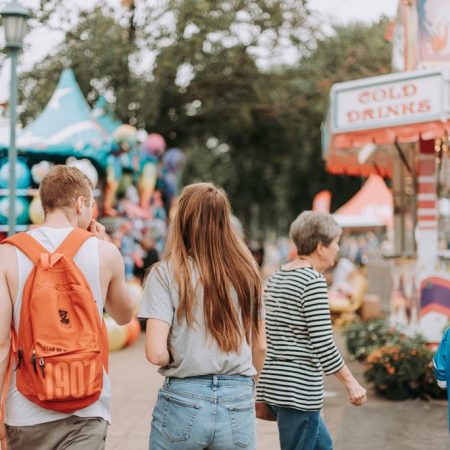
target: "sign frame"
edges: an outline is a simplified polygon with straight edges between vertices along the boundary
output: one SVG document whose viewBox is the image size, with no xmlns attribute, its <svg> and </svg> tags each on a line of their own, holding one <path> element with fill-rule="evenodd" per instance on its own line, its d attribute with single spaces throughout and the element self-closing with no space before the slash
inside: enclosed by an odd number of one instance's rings
<svg viewBox="0 0 450 450">
<path fill-rule="evenodd" d="M 450 81 L 449 74 L 446 70 L 440 69 L 427 69 L 395 73 L 333 84 L 330 94 L 331 114 L 331 128 L 333 133 L 340 133 L 362 131 L 418 123 L 437 121 L 445 121 L 450 118 Z M 372 88 L 391 84 L 431 78 L 431 77 L 438 78 L 439 83 L 440 107 L 438 112 L 432 112 L 421 115 L 408 116 L 401 118 L 397 117 L 389 119 L 378 119 L 368 123 L 349 125 L 339 125 L 338 114 L 339 94 L 360 90 L 366 88 Z"/>
</svg>

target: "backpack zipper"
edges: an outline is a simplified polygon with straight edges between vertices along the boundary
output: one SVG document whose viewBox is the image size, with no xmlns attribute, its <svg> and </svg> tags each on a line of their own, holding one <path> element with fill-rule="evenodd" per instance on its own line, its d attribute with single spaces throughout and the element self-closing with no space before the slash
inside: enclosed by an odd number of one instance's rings
<svg viewBox="0 0 450 450">
<path fill-rule="evenodd" d="M 31 358 L 31 362 L 33 366 L 34 371 L 37 375 L 38 372 L 37 367 L 36 354 L 35 350 L 33 350 Z"/>
<path fill-rule="evenodd" d="M 17 353 L 18 353 L 18 358 L 16 368 L 15 367 L 14 371 L 17 371 L 17 369 L 20 369 L 22 365 L 23 354 L 23 350 L 21 349 L 19 349 Z"/>
<path fill-rule="evenodd" d="M 42 357 L 40 357 L 39 364 L 43 378 L 45 378 L 45 365 L 44 358 Z"/>
</svg>

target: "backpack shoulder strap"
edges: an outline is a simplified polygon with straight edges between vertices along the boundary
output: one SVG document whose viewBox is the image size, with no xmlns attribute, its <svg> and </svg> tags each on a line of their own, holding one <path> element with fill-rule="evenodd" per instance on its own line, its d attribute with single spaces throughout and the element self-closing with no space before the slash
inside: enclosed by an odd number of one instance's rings
<svg viewBox="0 0 450 450">
<path fill-rule="evenodd" d="M 5 418 L 5 408 L 6 398 L 9 390 L 11 378 L 11 374 L 15 359 L 16 345 L 16 334 L 13 326 L 11 326 L 10 345 L 9 359 L 7 364 L 4 382 L 3 389 L 1 393 L 0 408 L 0 422 L 3 422 Z"/>
<path fill-rule="evenodd" d="M 13 245 L 26 255 L 33 263 L 35 266 L 40 260 L 41 254 L 49 254 L 48 250 L 29 234 L 25 232 L 21 232 L 4 240 L 1 244 L 7 243 Z"/>
<path fill-rule="evenodd" d="M 64 240 L 54 253 L 60 253 L 73 258 L 76 254 L 84 242 L 89 238 L 94 236 L 93 234 L 80 228 L 74 228 Z"/>
</svg>

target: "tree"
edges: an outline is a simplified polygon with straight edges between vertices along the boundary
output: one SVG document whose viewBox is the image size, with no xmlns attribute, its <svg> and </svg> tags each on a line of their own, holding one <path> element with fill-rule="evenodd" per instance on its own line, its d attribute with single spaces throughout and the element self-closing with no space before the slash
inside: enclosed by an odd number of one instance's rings
<svg viewBox="0 0 450 450">
<path fill-rule="evenodd" d="M 186 180 L 209 178 L 222 184 L 230 193 L 237 212 L 246 216 L 251 203 L 268 203 L 267 214 L 268 219 L 277 208 L 275 200 L 276 185 L 270 181 L 276 177 L 277 155 L 267 138 L 274 135 L 265 111 L 265 106 L 271 86 L 270 79 L 256 64 L 255 52 L 260 48 L 263 39 L 274 53 L 287 44 L 300 46 L 301 38 L 309 43 L 307 2 L 260 0 L 210 1 L 166 1 L 161 9 L 150 9 L 135 40 L 127 42 L 129 26 L 119 22 L 111 12 L 99 7 L 88 13 L 82 11 L 77 26 L 67 32 L 64 44 L 56 54 L 40 64 L 23 77 L 23 86 L 25 110 L 21 117 L 26 121 L 35 116 L 50 96 L 62 66 L 71 65 L 88 100 L 93 101 L 100 90 L 110 90 L 116 98 L 116 111 L 121 119 L 164 134 L 171 145 L 177 145 L 185 149 L 190 157 Z M 127 73 L 130 59 L 136 56 L 144 44 L 155 54 L 154 71 L 150 74 Z M 157 24 L 153 27 L 147 28 L 148 23 Z"/>
<path fill-rule="evenodd" d="M 224 187 L 229 194 L 235 211 L 247 225 L 256 218 L 262 229 L 286 230 L 286 226 L 301 210 L 310 208 L 314 194 L 325 187 L 333 190 L 335 204 L 343 203 L 359 186 L 359 180 L 331 176 L 325 172 L 320 149 L 320 125 L 326 113 L 329 89 L 334 82 L 389 72 L 390 44 L 382 39 L 387 20 L 371 25 L 338 26 L 330 36 L 319 36 L 305 1 L 287 0 L 197 0 L 170 0 L 158 3 L 155 8 L 142 9 L 143 1 L 135 0 L 125 20 L 119 19 L 113 11 L 100 7 L 81 13 L 77 24 L 67 32 L 64 43 L 57 53 L 39 64 L 22 78 L 24 110 L 22 117 L 27 122 L 38 113 L 49 99 L 63 65 L 74 69 L 82 90 L 91 103 L 99 93 L 108 92 L 115 101 L 116 113 L 121 120 L 165 135 L 169 145 L 183 148 L 189 157 L 184 183 L 202 180 L 214 181 Z M 296 49 L 301 59 L 282 66 L 276 56 L 270 61 L 258 57 L 264 48 L 278 56 L 288 46 Z M 135 62 L 140 59 L 153 58 L 152 70 L 142 72 Z"/>
<path fill-rule="evenodd" d="M 93 103 L 100 93 L 108 92 L 114 100 L 118 117 L 125 122 L 134 121 L 135 109 L 131 104 L 142 86 L 140 78 L 132 74 L 129 69 L 129 58 L 137 49 L 136 44 L 128 40 L 128 29 L 117 22 L 113 16 L 113 11 L 98 7 L 91 12 L 81 12 L 78 23 L 74 29 L 66 33 L 63 45 L 56 54 L 45 59 L 34 66 L 32 70 L 22 75 L 20 89 L 23 112 L 20 117 L 25 124 L 37 115 L 43 108 L 48 101 L 56 85 L 63 68 L 70 66 L 74 71 L 81 88 L 89 102 Z"/>
<path fill-rule="evenodd" d="M 369 25 L 357 23 L 346 26 L 335 26 L 333 34 L 319 39 L 314 50 L 300 61 L 297 67 L 288 69 L 285 74 L 291 81 L 292 90 L 288 103 L 279 106 L 282 110 L 281 120 L 287 125 L 287 133 L 291 134 L 291 146 L 293 150 L 290 156 L 291 163 L 287 164 L 283 172 L 284 191 L 287 198 L 287 208 L 291 215 L 290 220 L 300 210 L 310 208 L 314 194 L 323 189 L 330 189 L 333 194 L 333 209 L 342 204 L 352 196 L 361 186 L 361 181 L 355 177 L 333 176 L 325 172 L 321 154 L 321 144 L 320 125 L 327 112 L 329 91 L 333 83 L 388 73 L 390 70 L 391 44 L 384 39 L 384 33 L 388 23 L 387 18 L 382 18 L 379 22 Z"/>
</svg>

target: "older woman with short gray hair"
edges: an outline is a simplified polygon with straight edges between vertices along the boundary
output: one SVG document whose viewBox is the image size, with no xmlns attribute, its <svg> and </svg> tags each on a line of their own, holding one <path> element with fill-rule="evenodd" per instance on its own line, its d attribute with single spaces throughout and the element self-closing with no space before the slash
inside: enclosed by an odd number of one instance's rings
<svg viewBox="0 0 450 450">
<path fill-rule="evenodd" d="M 297 257 L 274 273 L 268 282 L 265 290 L 266 326 L 268 349 L 264 367 L 257 390 L 257 402 L 268 406 L 276 418 L 280 436 L 281 450 L 332 450 L 332 440 L 320 415 L 323 404 L 323 373 L 335 376 L 346 388 L 350 402 L 357 407 L 366 401 L 366 391 L 353 376 L 345 364 L 333 340 L 326 281 L 321 273 L 333 266 L 339 249 L 339 241 L 342 231 L 331 215 L 317 212 L 305 211 L 295 219 L 290 228 L 290 236 L 297 249 Z"/>
</svg>

